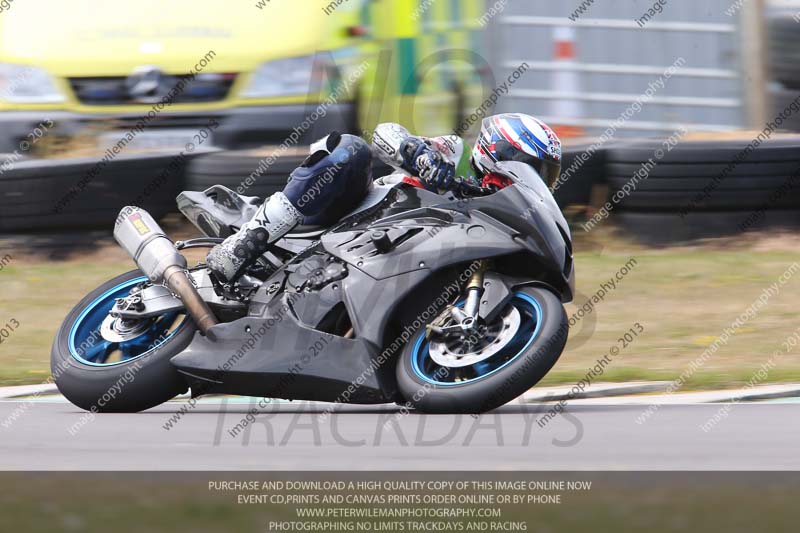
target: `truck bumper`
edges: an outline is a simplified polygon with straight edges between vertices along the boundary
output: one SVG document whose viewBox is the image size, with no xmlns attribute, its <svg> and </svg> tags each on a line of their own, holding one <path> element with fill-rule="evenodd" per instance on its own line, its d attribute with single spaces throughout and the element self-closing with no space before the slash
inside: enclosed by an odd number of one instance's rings
<svg viewBox="0 0 800 533">
<path fill-rule="evenodd" d="M 332 131 L 353 132 L 356 128 L 356 114 L 355 105 L 351 103 L 336 103 L 331 105 L 319 104 L 239 107 L 222 110 L 193 112 L 163 112 L 149 122 L 146 131 L 164 131 L 170 129 L 201 129 L 213 118 L 221 125 L 214 131 L 213 144 L 223 148 L 244 148 L 267 144 L 281 144 L 292 136 L 292 144 L 307 144 L 324 136 Z M 54 126 L 49 134 L 70 137 L 82 132 L 118 130 L 124 131 L 137 123 L 144 116 L 139 113 L 113 114 L 77 113 L 61 111 L 0 112 L 0 153 L 12 153 L 19 151 L 31 132 L 44 121 L 53 120 Z"/>
</svg>

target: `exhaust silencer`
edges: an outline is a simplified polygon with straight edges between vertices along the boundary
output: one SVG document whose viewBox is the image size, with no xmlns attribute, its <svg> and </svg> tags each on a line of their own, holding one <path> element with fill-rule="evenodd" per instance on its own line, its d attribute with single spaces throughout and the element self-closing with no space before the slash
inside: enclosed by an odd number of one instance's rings
<svg viewBox="0 0 800 533">
<path fill-rule="evenodd" d="M 133 206 L 123 207 L 116 220 L 114 232 L 115 240 L 131 257 L 139 268 L 153 283 L 163 283 L 179 296 L 187 310 L 204 334 L 218 322 L 212 311 L 201 297 L 186 273 L 187 262 L 184 256 L 178 252 L 173 243 L 147 211 Z"/>
</svg>

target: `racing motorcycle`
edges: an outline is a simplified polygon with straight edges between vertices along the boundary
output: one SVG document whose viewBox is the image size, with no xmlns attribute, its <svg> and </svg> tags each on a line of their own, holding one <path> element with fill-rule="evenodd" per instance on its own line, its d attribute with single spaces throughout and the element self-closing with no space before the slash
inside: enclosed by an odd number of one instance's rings
<svg viewBox="0 0 800 533">
<path fill-rule="evenodd" d="M 395 402 L 428 413 L 481 413 L 513 400 L 541 380 L 561 356 L 568 336 L 568 323 L 563 304 L 572 300 L 575 285 L 571 237 L 567 223 L 543 180 L 530 166 L 517 162 L 502 162 L 495 171 L 507 186 L 488 189 L 470 186 L 442 195 L 404 184 L 375 186 L 357 209 L 329 227 L 299 227 L 280 240 L 236 283 L 220 283 L 203 263 L 189 267 L 182 250 L 215 246 L 253 216 L 260 201 L 217 185 L 203 192 L 182 192 L 178 197 L 178 208 L 205 236 L 173 243 L 146 211 L 132 206 L 122 210 L 115 224 L 114 238 L 129 253 L 138 268 L 114 278 L 91 292 L 68 314 L 56 336 L 51 355 L 51 370 L 60 392 L 75 405 L 93 412 L 134 412 L 154 407 L 190 389 L 192 397 L 219 393 L 272 398 L 366 404 Z"/>
</svg>

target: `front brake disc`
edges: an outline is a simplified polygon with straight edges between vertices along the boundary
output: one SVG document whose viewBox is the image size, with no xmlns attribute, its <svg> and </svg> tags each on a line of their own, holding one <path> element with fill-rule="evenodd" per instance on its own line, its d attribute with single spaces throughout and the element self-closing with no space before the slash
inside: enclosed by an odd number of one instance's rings
<svg viewBox="0 0 800 533">
<path fill-rule="evenodd" d="M 485 328 L 481 333 L 471 333 L 451 334 L 444 336 L 439 340 L 431 340 L 429 352 L 432 360 L 440 366 L 455 368 L 467 367 L 485 360 L 496 354 L 506 346 L 515 336 L 519 330 L 521 322 L 521 315 L 517 308 L 511 304 L 508 311 Z"/>
</svg>

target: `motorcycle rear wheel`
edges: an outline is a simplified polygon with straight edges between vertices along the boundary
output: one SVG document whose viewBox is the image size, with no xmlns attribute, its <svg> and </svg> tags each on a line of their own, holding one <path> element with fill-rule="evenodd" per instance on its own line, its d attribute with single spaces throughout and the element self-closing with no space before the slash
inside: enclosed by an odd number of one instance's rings
<svg viewBox="0 0 800 533">
<path fill-rule="evenodd" d="M 535 287 L 524 287 L 516 291 L 505 313 L 501 313 L 501 317 L 519 313 L 518 326 L 510 337 L 503 339 L 500 348 L 495 344 L 491 351 L 492 355 L 469 366 L 451 366 L 435 361 L 431 354 L 431 341 L 426 338 L 424 329 L 409 340 L 398 362 L 396 371 L 399 389 L 404 399 L 416 409 L 426 413 L 483 413 L 504 405 L 522 394 L 542 379 L 551 369 L 562 353 L 568 337 L 568 319 L 560 300 L 551 290 Z"/>
<path fill-rule="evenodd" d="M 193 338 L 197 328 L 192 320 L 184 314 L 174 313 L 132 325 L 134 328 L 122 342 L 112 342 L 104 339 L 99 331 L 116 299 L 126 297 L 132 288 L 147 280 L 141 271 L 135 270 L 121 275 L 93 290 L 77 304 L 64 320 L 55 338 L 51 352 L 51 372 L 58 389 L 70 402 L 83 409 L 94 412 L 136 412 L 156 406 L 187 390 L 187 384 L 170 362 L 171 358 L 185 349 Z"/>
</svg>

